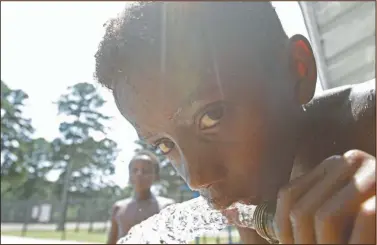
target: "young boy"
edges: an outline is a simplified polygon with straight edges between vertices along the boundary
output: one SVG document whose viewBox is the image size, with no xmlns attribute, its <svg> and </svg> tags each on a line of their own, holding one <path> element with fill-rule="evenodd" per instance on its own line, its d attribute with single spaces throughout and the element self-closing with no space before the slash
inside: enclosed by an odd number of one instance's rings
<svg viewBox="0 0 377 245">
<path fill-rule="evenodd" d="M 275 220 L 280 243 L 375 243 L 375 131 L 375 86 L 372 82 L 338 88 L 324 93 L 313 99 L 317 75 L 315 60 L 308 40 L 299 34 L 288 39 L 270 2 L 196 2 L 184 3 L 144 2 L 131 7 L 117 18 L 110 21 L 96 56 L 96 76 L 99 82 L 112 89 L 119 110 L 136 128 L 140 136 L 153 144 L 172 159 L 176 169 L 193 190 L 198 190 L 214 208 L 222 210 L 237 201 L 250 204 L 259 204 L 266 201 L 277 201 Z M 258 243 L 262 239 L 251 229 L 239 229 L 243 243 Z"/>
<path fill-rule="evenodd" d="M 147 154 L 139 153 L 134 156 L 129 165 L 130 182 L 134 189 L 134 197 L 118 201 L 114 204 L 112 212 L 110 232 L 108 236 L 107 244 L 115 244 L 118 240 L 120 238 L 126 235 L 130 228 L 157 213 L 162 209 L 175 202 L 171 199 L 155 196 L 151 193 L 150 189 L 154 181 L 159 178 L 159 166 L 157 160 Z"/>
</svg>

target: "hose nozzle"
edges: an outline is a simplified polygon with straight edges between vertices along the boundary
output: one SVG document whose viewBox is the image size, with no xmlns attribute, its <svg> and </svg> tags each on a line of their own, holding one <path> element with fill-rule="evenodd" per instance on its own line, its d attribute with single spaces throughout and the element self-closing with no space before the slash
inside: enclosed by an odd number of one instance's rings
<svg viewBox="0 0 377 245">
<path fill-rule="evenodd" d="M 276 204 L 272 203 L 264 203 L 257 206 L 253 215 L 254 224 L 254 228 L 259 235 L 265 239 L 270 243 L 274 244 L 278 244 L 279 242 L 277 238 L 276 233 L 275 222 L 274 217 L 276 209 Z"/>
</svg>

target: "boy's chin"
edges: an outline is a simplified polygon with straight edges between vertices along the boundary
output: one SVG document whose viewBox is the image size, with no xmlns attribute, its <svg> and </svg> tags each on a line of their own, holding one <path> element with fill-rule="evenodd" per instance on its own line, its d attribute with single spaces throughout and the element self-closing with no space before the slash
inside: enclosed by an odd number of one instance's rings
<svg viewBox="0 0 377 245">
<path fill-rule="evenodd" d="M 258 205 L 262 202 L 260 199 L 254 198 L 245 198 L 237 199 L 239 198 L 235 198 L 233 199 L 227 199 L 209 200 L 207 198 L 207 201 L 210 207 L 216 210 L 223 211 L 227 209 L 236 203 L 239 203 L 247 205 Z"/>
</svg>

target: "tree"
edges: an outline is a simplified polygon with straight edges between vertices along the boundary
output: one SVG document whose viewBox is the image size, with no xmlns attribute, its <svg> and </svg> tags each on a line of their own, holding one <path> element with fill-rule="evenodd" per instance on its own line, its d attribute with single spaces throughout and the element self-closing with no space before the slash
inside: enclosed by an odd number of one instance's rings
<svg viewBox="0 0 377 245">
<path fill-rule="evenodd" d="M 34 196 L 40 198 L 48 198 L 51 192 L 49 188 L 51 184 L 46 178 L 46 175 L 54 168 L 54 164 L 52 161 L 52 147 L 51 143 L 47 141 L 43 138 L 38 138 L 30 141 L 25 144 L 25 151 L 24 162 L 26 167 L 27 173 L 27 178 L 21 187 L 17 188 L 14 193 L 19 199 L 23 199 L 27 200 Z"/>
<path fill-rule="evenodd" d="M 31 120 L 23 116 L 23 110 L 28 96 L 23 90 L 12 90 L 1 80 L 1 193 L 3 194 L 21 186 L 27 177 L 27 166 L 24 160 L 25 153 L 27 150 L 27 146 L 30 142 L 34 130 L 31 124 Z"/>
<path fill-rule="evenodd" d="M 106 129 L 105 123 L 111 118 L 99 112 L 99 110 L 105 102 L 98 93 L 93 85 L 88 83 L 80 83 L 68 88 L 68 93 L 62 95 L 57 102 L 59 114 L 64 115 L 66 120 L 60 124 L 59 130 L 63 137 L 53 140 L 54 157 L 54 161 L 57 162 L 56 168 L 63 170 L 58 180 L 57 192 L 61 193 L 63 205 L 62 216 L 58 229 L 64 229 L 65 217 L 68 196 L 68 191 L 79 193 L 92 192 L 100 189 L 106 186 L 106 182 L 103 181 L 103 177 L 114 173 L 114 168 L 113 163 L 117 156 L 118 152 L 116 142 L 104 137 Z M 102 139 L 98 140 L 93 138 L 93 134 L 102 135 Z"/>
</svg>

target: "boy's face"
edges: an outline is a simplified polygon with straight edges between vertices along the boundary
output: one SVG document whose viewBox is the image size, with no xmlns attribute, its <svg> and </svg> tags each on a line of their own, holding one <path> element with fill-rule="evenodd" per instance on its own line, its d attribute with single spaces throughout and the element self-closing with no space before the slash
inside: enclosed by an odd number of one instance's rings
<svg viewBox="0 0 377 245">
<path fill-rule="evenodd" d="M 167 58 L 165 72 L 161 72 L 160 67 L 149 66 L 145 71 L 127 75 L 127 81 L 120 81 L 114 91 L 119 108 L 124 116 L 137 124 L 139 135 L 158 147 L 172 160 L 175 167 L 191 188 L 198 191 L 217 209 L 223 209 L 237 201 L 255 205 L 264 200 L 275 199 L 278 189 L 289 180 L 294 154 L 294 143 L 298 106 L 294 100 L 294 89 L 289 80 L 286 70 L 287 64 L 276 61 L 280 69 L 274 74 L 262 73 L 253 68 L 250 56 L 247 50 L 240 50 L 235 46 L 228 49 L 217 50 L 217 56 L 213 59 L 201 60 L 199 65 L 190 61 L 190 50 L 182 47 L 180 51 Z"/>
<path fill-rule="evenodd" d="M 136 193 L 137 193 L 149 190 L 153 183 L 156 177 L 155 168 L 150 158 L 144 157 L 146 158 L 140 158 L 132 160 L 130 164 L 130 181 L 134 188 Z"/>
</svg>

